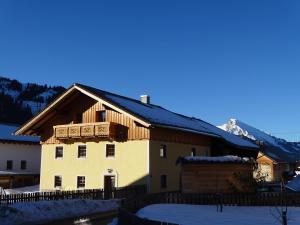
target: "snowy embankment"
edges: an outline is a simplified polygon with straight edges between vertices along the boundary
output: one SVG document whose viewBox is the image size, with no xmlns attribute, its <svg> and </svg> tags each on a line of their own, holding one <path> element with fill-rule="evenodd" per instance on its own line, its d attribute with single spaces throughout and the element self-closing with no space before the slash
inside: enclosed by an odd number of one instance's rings
<svg viewBox="0 0 300 225">
<path fill-rule="evenodd" d="M 108 211 L 115 210 L 119 207 L 120 201 L 118 200 L 87 200 L 75 199 L 73 200 L 45 201 L 35 202 L 28 202 L 16 203 L 8 206 L 4 206 L 0 207 L 0 225 L 14 225 L 37 224 L 49 222 L 56 220 L 82 216 L 95 213 Z"/>
<path fill-rule="evenodd" d="M 264 225 L 281 225 L 279 212 L 280 208 L 272 207 L 251 207 L 225 206 L 222 213 L 217 211 L 215 206 L 194 205 L 178 204 L 153 204 L 141 209 L 137 213 L 137 215 L 142 218 L 147 218 L 153 220 L 178 224 L 183 225 L 235 225 L 233 224 L 242 225 L 251 225 L 255 224 Z M 289 207 L 287 216 L 289 225 L 300 225 L 300 208 L 293 207 Z"/>
</svg>

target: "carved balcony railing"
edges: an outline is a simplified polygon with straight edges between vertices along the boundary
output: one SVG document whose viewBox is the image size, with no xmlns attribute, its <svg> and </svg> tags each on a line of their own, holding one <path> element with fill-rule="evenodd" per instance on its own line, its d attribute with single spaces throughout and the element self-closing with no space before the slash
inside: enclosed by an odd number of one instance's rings
<svg viewBox="0 0 300 225">
<path fill-rule="evenodd" d="M 83 138 L 91 138 L 95 137 L 110 138 L 116 138 L 117 132 L 117 124 L 110 122 L 99 122 L 97 123 L 90 123 L 74 124 L 58 125 L 53 127 L 55 136 L 58 139 Z"/>
</svg>

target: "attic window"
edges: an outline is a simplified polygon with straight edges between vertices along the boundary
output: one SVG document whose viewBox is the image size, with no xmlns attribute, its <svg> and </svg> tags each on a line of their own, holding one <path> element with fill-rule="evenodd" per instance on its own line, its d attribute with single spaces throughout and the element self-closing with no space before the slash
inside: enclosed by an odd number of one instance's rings
<svg viewBox="0 0 300 225">
<path fill-rule="evenodd" d="M 161 145 L 160 146 L 160 157 L 163 158 L 167 158 L 167 146 L 163 144 Z"/>
<path fill-rule="evenodd" d="M 100 110 L 102 111 L 97 111 L 96 114 L 96 122 L 105 122 L 106 120 L 106 111 L 104 110 Z"/>
</svg>

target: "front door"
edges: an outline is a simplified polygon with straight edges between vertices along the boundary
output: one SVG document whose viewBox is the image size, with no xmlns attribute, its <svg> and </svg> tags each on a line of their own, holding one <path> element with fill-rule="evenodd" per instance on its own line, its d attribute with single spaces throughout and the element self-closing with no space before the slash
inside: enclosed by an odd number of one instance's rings
<svg viewBox="0 0 300 225">
<path fill-rule="evenodd" d="M 108 176 L 104 176 L 104 189 L 105 197 L 106 199 L 111 198 L 113 193 L 113 189 L 115 188 L 115 176 L 106 175 Z"/>
</svg>

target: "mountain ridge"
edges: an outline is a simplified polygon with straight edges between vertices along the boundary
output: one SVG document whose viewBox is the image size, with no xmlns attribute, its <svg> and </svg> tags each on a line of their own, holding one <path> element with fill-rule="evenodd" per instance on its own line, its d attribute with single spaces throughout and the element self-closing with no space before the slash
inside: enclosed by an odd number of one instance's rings
<svg viewBox="0 0 300 225">
<path fill-rule="evenodd" d="M 273 136 L 269 134 L 243 122 L 232 118 L 226 123 L 217 127 L 235 135 L 245 137 L 253 141 L 258 142 L 264 145 L 264 153 L 272 158 L 278 162 L 282 161 L 287 162 L 300 161 L 300 143 L 296 142 L 289 142 L 284 139 Z"/>
</svg>

